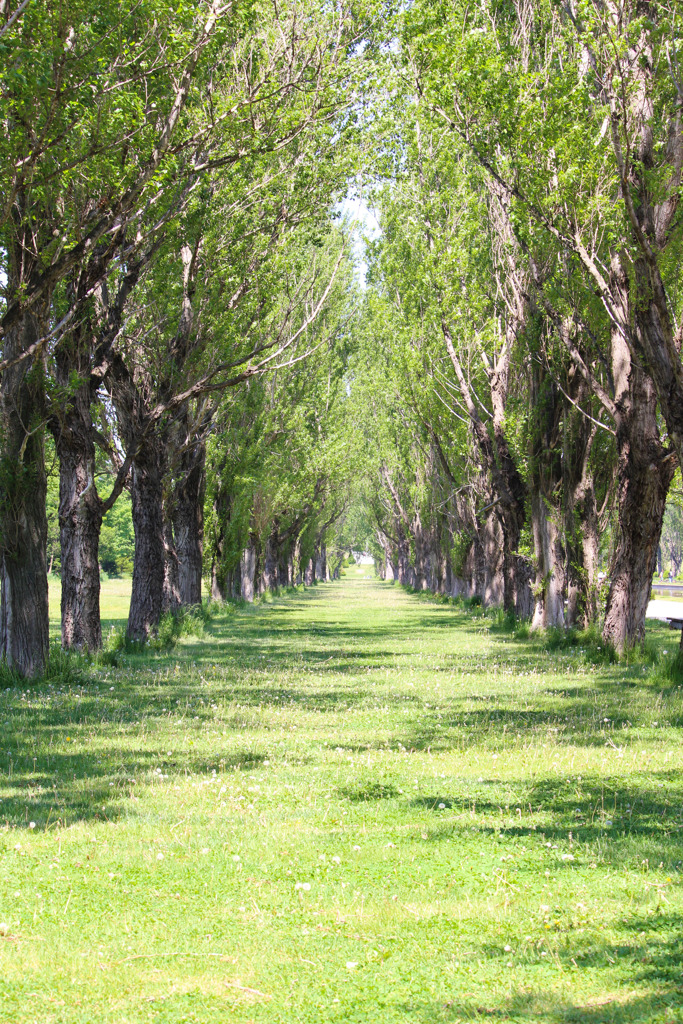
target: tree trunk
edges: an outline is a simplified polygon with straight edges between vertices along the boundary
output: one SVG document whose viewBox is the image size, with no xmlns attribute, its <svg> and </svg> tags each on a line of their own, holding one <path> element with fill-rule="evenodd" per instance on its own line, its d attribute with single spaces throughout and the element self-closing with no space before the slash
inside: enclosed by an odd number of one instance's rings
<svg viewBox="0 0 683 1024">
<path fill-rule="evenodd" d="M 211 570 L 211 600 L 219 602 L 224 601 L 227 595 L 224 586 L 224 580 L 222 574 L 219 574 L 217 561 L 213 560 Z"/>
<path fill-rule="evenodd" d="M 285 589 L 291 585 L 292 578 L 291 571 L 291 555 L 289 543 L 280 543 L 278 550 L 277 569 L 278 586 Z"/>
<path fill-rule="evenodd" d="M 411 579 L 411 572 L 409 554 L 409 543 L 403 531 L 402 525 L 398 521 L 398 531 L 397 529 L 398 543 L 397 559 L 398 565 L 398 580 L 401 585 L 410 585 Z"/>
<path fill-rule="evenodd" d="M 297 537 L 291 559 L 291 565 L 292 583 L 297 586 L 302 583 L 301 545 L 300 537 Z"/>
<path fill-rule="evenodd" d="M 164 572 L 163 472 L 164 468 L 160 445 L 150 441 L 133 465 L 132 474 L 132 514 L 135 537 L 135 547 L 131 602 L 128 621 L 128 636 L 134 640 L 146 641 L 159 622 L 162 611 Z"/>
<path fill-rule="evenodd" d="M 255 594 L 254 582 L 257 562 L 255 545 L 252 544 L 243 550 L 240 563 L 240 578 L 241 582 L 240 591 L 241 598 L 249 603 L 253 603 Z"/>
<path fill-rule="evenodd" d="M 304 575 L 304 586 L 312 586 L 315 578 L 315 567 L 313 558 L 309 558 L 306 564 Z"/>
<path fill-rule="evenodd" d="M 327 577 L 326 549 L 325 548 L 325 543 L 321 542 L 316 546 L 315 563 L 315 580 L 325 582 Z"/>
<path fill-rule="evenodd" d="M 531 512 L 536 564 L 535 605 L 531 629 L 560 628 L 564 626 L 564 555 L 562 547 L 560 531 L 552 513 L 548 511 L 547 499 L 540 489 L 534 489 L 531 496 Z"/>
<path fill-rule="evenodd" d="M 47 562 L 47 520 L 46 509 L 47 481 L 45 469 L 43 429 L 41 423 L 44 406 L 42 364 L 27 359 L 5 370 L 0 381 L 0 426 L 2 434 L 2 459 L 0 483 L 1 598 L 0 603 L 0 655 L 8 665 L 27 677 L 38 677 L 45 669 L 49 643 L 49 624 Z M 19 323 L 8 331 L 3 348 L 3 357 L 10 358 L 19 355 L 38 339 L 38 326 L 33 315 L 27 312 Z"/>
<path fill-rule="evenodd" d="M 177 481 L 174 488 L 172 517 L 174 541 L 178 562 L 178 582 L 180 602 L 184 607 L 201 604 L 202 594 L 203 543 L 203 513 L 205 486 L 205 444 L 198 442 L 184 453 L 180 463 Z"/>
<path fill-rule="evenodd" d="M 169 513 L 165 501 L 163 529 L 164 564 L 163 583 L 163 591 L 162 608 L 164 613 L 173 613 L 178 611 L 181 605 L 179 581 L 179 562 L 173 539 L 173 529 Z"/>
<path fill-rule="evenodd" d="M 587 626 L 597 620 L 597 576 L 599 560 L 599 526 L 598 513 L 592 476 L 587 468 L 581 480 L 571 493 L 567 505 L 567 520 L 565 532 L 567 548 L 568 576 L 568 588 L 567 624 L 571 626 L 580 625 Z"/>
<path fill-rule="evenodd" d="M 224 601 L 228 595 L 225 584 L 225 536 L 230 513 L 230 500 L 229 495 L 223 483 L 219 479 L 213 501 L 213 528 L 211 538 L 211 599 L 218 601 Z"/>
<path fill-rule="evenodd" d="M 498 516 L 490 513 L 486 519 L 480 533 L 484 568 L 485 572 L 482 595 L 483 603 L 487 606 L 497 606 L 504 605 L 505 594 L 504 557 L 503 553 L 505 545 L 504 537 Z"/>
<path fill-rule="evenodd" d="M 414 569 L 414 585 L 416 590 L 424 590 L 428 588 L 426 562 L 425 539 L 419 519 L 412 524 L 412 532 L 414 543 L 415 554 Z"/>
<path fill-rule="evenodd" d="M 532 422 L 529 467 L 532 527 L 536 568 L 535 605 L 531 629 L 564 628 L 565 559 L 560 526 L 561 520 L 561 486 L 563 478 L 563 465 L 560 436 L 564 406 L 553 378 L 540 361 L 533 361 L 531 372 L 531 392 Z"/>
<path fill-rule="evenodd" d="M 618 457 L 618 539 L 612 562 L 603 636 L 618 652 L 643 641 L 645 616 L 650 596 L 667 495 L 675 467 L 675 460 L 661 443 L 657 419 L 657 397 L 651 380 L 631 359 L 628 348 L 622 337 L 615 332 L 613 340 L 613 360 L 616 395 L 616 437 Z"/>
<path fill-rule="evenodd" d="M 103 516 L 102 504 L 95 485 L 95 454 L 90 416 L 89 393 L 77 397 L 64 419 L 52 426 L 59 461 L 60 483 L 59 515 L 61 563 L 61 639 L 63 648 L 97 650 L 102 646 L 100 608 L 99 542 Z"/>
<path fill-rule="evenodd" d="M 265 589 L 272 591 L 276 590 L 278 586 L 278 558 L 279 550 L 277 524 L 272 529 L 266 541 L 264 557 L 264 569 L 263 574 Z"/>
<path fill-rule="evenodd" d="M 534 572 L 529 560 L 525 556 L 518 555 L 516 559 L 515 575 L 516 579 L 515 606 L 515 613 L 518 618 L 524 620 L 531 619 L 534 611 L 534 598 L 531 583 L 534 576 Z"/>
</svg>

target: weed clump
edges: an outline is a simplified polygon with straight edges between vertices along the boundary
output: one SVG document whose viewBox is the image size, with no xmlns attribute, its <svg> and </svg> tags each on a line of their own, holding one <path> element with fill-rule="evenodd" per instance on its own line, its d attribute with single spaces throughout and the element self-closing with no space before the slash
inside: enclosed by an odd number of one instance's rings
<svg viewBox="0 0 683 1024">
<path fill-rule="evenodd" d="M 662 687 L 683 687 L 683 651 L 678 647 L 675 652 L 669 655 L 665 654 L 660 655 L 657 664 L 653 667 L 650 678 L 653 683 Z"/>
<path fill-rule="evenodd" d="M 160 620 L 155 634 L 150 638 L 149 645 L 154 651 L 167 651 L 173 649 L 182 637 L 189 636 L 200 638 L 204 637 L 207 627 L 213 616 L 213 611 L 207 602 L 187 608 L 181 608 L 175 611 L 166 613 Z"/>
<path fill-rule="evenodd" d="M 613 646 L 605 641 L 598 630 L 597 626 L 593 624 L 583 629 L 572 628 L 564 629 L 553 627 L 547 629 L 543 635 L 542 643 L 545 650 L 552 653 L 574 649 L 579 649 L 586 660 L 594 664 L 613 664 L 619 659 Z"/>
</svg>

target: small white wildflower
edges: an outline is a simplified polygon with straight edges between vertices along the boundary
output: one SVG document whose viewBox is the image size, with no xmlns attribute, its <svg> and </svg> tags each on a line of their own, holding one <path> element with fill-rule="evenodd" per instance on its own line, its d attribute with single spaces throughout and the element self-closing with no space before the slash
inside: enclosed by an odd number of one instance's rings
<svg viewBox="0 0 683 1024">
<path fill-rule="evenodd" d="M 9 932 L 10 928 L 9 924 L 4 922 L 0 922 L 0 936 L 6 936 Z"/>
<path fill-rule="evenodd" d="M 29 824 L 29 828 L 32 830 L 35 829 L 36 825 L 37 824 L 33 821 L 32 820 Z"/>
<path fill-rule="evenodd" d="M 340 864 L 341 862 L 341 858 L 338 856 L 336 855 L 332 857 L 332 861 L 336 864 Z"/>
<path fill-rule="evenodd" d="M 504 947 L 504 951 L 508 953 L 512 952 L 512 946 L 508 944 L 507 943 Z"/>
<path fill-rule="evenodd" d="M 209 848 L 205 848 L 202 848 L 201 852 L 204 856 L 205 855 L 209 853 Z"/>
<path fill-rule="evenodd" d="M 353 848 L 353 850 L 359 852 L 361 849 L 362 848 L 358 845 L 354 845 Z"/>
<path fill-rule="evenodd" d="M 445 803 L 442 802 L 438 804 L 439 809 L 445 809 L 446 807 Z"/>
<path fill-rule="evenodd" d="M 240 855 L 236 854 L 233 854 L 232 856 L 232 860 L 235 862 L 240 862 Z"/>
<path fill-rule="evenodd" d="M 540 911 L 543 913 L 548 913 L 550 910 L 550 906 L 546 904 L 542 904 L 541 906 L 540 904 Z"/>
<path fill-rule="evenodd" d="M 346 964 L 346 968 L 350 970 L 354 969 L 358 966 L 358 962 L 351 961 L 347 961 Z"/>
<path fill-rule="evenodd" d="M 158 861 L 162 861 L 164 858 L 164 854 L 160 852 L 156 855 L 157 862 Z"/>
<path fill-rule="evenodd" d="M 569 853 L 563 853 L 561 857 L 562 861 L 574 861 L 574 858 L 575 859 L 573 855 Z"/>
</svg>

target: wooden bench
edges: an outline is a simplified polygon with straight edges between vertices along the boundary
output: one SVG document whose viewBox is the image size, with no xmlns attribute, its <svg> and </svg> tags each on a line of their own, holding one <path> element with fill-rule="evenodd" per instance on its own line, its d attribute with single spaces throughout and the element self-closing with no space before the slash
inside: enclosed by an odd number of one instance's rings
<svg viewBox="0 0 683 1024">
<path fill-rule="evenodd" d="M 669 628 L 672 630 L 676 629 L 683 630 L 683 618 L 667 617 L 667 620 L 669 624 Z"/>
</svg>

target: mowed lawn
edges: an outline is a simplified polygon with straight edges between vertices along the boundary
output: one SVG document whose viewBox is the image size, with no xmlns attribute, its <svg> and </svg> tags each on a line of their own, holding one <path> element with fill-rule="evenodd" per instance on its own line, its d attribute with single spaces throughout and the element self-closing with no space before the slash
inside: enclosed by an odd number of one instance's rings
<svg viewBox="0 0 683 1024">
<path fill-rule="evenodd" d="M 15 1024 L 362 1022 L 389 1024 L 486 1021 L 666 1024 L 683 1021 L 683 778 L 682 689 L 655 683 L 646 665 L 594 665 L 580 647 L 550 655 L 538 643 L 491 630 L 492 617 L 417 598 L 355 567 L 341 583 L 321 585 L 251 609 L 221 612 L 202 639 L 185 639 L 173 653 L 129 657 L 117 668 L 90 668 L 81 680 L 0 692 L 0 1021 Z"/>
</svg>

